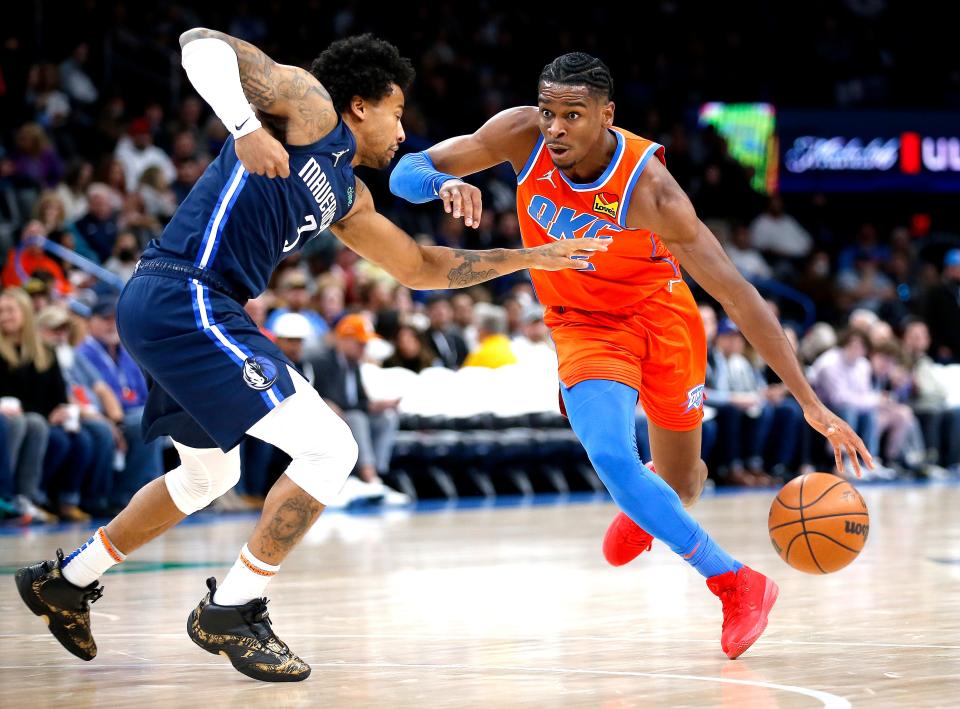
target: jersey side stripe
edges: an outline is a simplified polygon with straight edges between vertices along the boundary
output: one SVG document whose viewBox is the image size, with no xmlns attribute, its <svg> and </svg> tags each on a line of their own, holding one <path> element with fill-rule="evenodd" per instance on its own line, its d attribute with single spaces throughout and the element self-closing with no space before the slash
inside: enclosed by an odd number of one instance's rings
<svg viewBox="0 0 960 709">
<path fill-rule="evenodd" d="M 212 260 L 223 229 L 238 195 L 246 181 L 248 174 L 239 161 L 238 162 L 219 197 L 218 202 L 207 226 L 195 266 L 201 268 L 206 268 Z"/>
</svg>

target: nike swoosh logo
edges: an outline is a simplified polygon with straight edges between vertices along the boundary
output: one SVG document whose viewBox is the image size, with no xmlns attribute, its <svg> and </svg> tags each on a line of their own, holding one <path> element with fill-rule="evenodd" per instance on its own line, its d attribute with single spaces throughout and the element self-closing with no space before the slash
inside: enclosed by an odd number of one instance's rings
<svg viewBox="0 0 960 709">
<path fill-rule="evenodd" d="M 248 118 L 244 120 L 241 124 L 235 126 L 235 130 L 240 130 L 249 120 L 249 116 Z"/>
</svg>

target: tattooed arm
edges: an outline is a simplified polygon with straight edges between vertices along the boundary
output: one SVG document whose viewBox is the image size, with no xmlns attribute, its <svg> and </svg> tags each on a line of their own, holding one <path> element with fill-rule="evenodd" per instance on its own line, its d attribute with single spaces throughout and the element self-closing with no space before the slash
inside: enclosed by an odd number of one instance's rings
<svg viewBox="0 0 960 709">
<path fill-rule="evenodd" d="M 273 177 L 289 175 L 288 155 L 278 141 L 261 127 L 261 123 L 250 107 L 251 103 L 265 123 L 276 131 L 282 126 L 284 142 L 294 145 L 306 145 L 317 141 L 336 126 L 337 117 L 328 92 L 310 72 L 297 67 L 278 64 L 253 45 L 221 32 L 196 27 L 180 36 L 184 67 L 191 82 L 234 136 L 237 154 L 248 171 Z"/>
<path fill-rule="evenodd" d="M 539 247 L 519 249 L 464 250 L 428 245 L 421 245 L 375 210 L 372 198 L 362 182 L 357 179 L 357 202 L 347 217 L 332 226 L 332 231 L 337 237 L 358 254 L 382 267 L 407 287 L 418 290 L 464 288 L 526 268 L 546 270 L 581 269 L 587 266 L 586 260 L 593 252 L 607 250 L 609 241 L 600 239 L 578 239 L 562 240 Z"/>
</svg>

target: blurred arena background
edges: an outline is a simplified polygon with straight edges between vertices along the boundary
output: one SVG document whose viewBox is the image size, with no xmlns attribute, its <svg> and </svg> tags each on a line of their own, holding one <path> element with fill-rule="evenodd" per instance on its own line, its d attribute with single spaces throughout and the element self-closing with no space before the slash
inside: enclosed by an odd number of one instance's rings
<svg viewBox="0 0 960 709">
<path fill-rule="evenodd" d="M 171 447 L 142 444 L 138 426 L 146 385 L 133 363 L 100 356 L 113 347 L 112 303 L 149 239 L 155 239 L 228 134 L 184 78 L 177 36 L 194 25 L 221 29 L 259 46 L 280 62 L 307 65 L 332 39 L 369 30 L 397 44 L 418 70 L 405 114 L 406 151 L 419 151 L 446 137 L 468 132 L 502 108 L 535 102 L 536 79 L 543 65 L 562 52 L 582 50 L 601 56 L 615 74 L 616 124 L 666 145 L 667 165 L 742 271 L 759 287 L 790 332 L 821 396 L 856 426 L 880 461 L 877 479 L 951 478 L 960 472 L 960 273 L 960 64 L 949 53 L 949 23 L 922 24 L 915 5 L 872 0 L 796 4 L 643 2 L 628 11 L 611 7 L 543 8 L 498 2 L 393 4 L 300 2 L 156 3 L 28 1 L 4 4 L 0 26 L 0 256 L 3 261 L 0 324 L 0 510 L 7 525 L 86 520 L 113 512 L 176 456 Z M 556 359 L 528 278 L 523 272 L 462 292 L 410 292 L 324 233 L 277 272 L 270 291 L 246 306 L 255 321 L 274 336 L 324 396 L 370 436 L 371 453 L 357 469 L 342 503 L 602 490 L 556 404 Z M 768 486 L 831 463 L 822 442 L 805 426 L 800 409 L 709 298 L 697 290 L 711 342 L 704 452 L 717 486 Z M 390 196 L 386 173 L 362 172 L 381 211 L 423 242 L 470 248 L 518 246 L 513 174 L 506 164 L 478 178 L 487 202 L 480 230 L 466 230 L 434 204 L 413 207 Z M 254 509 L 285 464 L 279 451 L 247 441 L 240 487 L 216 503 L 219 511 Z M 345 386 L 352 368 L 333 365 L 368 339 L 369 327 L 379 336 L 366 343 L 360 391 Z M 648 459 L 643 412 L 637 412 L 640 453 Z"/>
</svg>

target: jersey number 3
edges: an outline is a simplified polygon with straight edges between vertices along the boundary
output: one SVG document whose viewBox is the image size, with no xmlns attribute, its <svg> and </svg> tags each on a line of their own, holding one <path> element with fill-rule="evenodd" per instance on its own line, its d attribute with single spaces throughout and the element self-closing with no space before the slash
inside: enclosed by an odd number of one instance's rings
<svg viewBox="0 0 960 709">
<path fill-rule="evenodd" d="M 285 241 L 283 248 L 283 253 L 286 253 L 295 248 L 300 241 L 301 237 L 304 232 L 313 231 L 317 230 L 317 223 L 314 215 L 309 214 L 304 216 L 305 224 L 297 229 L 297 237 L 291 242 Z"/>
</svg>

